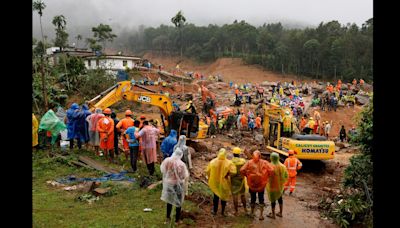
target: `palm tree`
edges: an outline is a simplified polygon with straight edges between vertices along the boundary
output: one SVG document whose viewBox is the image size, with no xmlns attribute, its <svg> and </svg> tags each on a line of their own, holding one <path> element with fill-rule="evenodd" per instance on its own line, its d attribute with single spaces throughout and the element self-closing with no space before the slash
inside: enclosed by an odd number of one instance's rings
<svg viewBox="0 0 400 228">
<path fill-rule="evenodd" d="M 44 37 L 43 33 L 42 24 L 41 18 L 43 14 L 43 10 L 44 10 L 46 6 L 45 3 L 40 0 L 36 0 L 33 4 L 32 7 L 33 11 L 37 11 L 39 15 L 40 22 L 40 26 L 42 38 L 43 48 L 43 53 L 41 58 L 42 62 L 41 70 L 42 76 L 42 88 L 44 103 L 45 110 L 47 110 L 48 106 L 47 99 L 47 93 L 45 84 L 44 65 L 43 67 L 44 61 L 43 57 L 44 55 L 46 50 L 45 47 Z"/>
<path fill-rule="evenodd" d="M 171 22 L 179 29 L 180 37 L 180 54 L 182 60 L 182 31 L 181 29 L 184 24 L 184 23 L 186 20 L 186 19 L 183 15 L 181 11 L 179 11 L 175 16 L 171 18 Z"/>
<path fill-rule="evenodd" d="M 58 15 L 53 18 L 52 24 L 57 27 L 56 32 L 57 30 L 56 44 L 58 39 L 60 42 L 59 41 L 60 50 L 62 50 L 65 44 L 62 37 L 63 35 L 64 30 L 66 25 L 66 20 L 64 16 L 62 15 Z"/>
<path fill-rule="evenodd" d="M 79 34 L 75 37 L 77 41 L 76 46 L 78 49 L 78 44 L 79 40 L 82 40 L 82 36 Z"/>
</svg>

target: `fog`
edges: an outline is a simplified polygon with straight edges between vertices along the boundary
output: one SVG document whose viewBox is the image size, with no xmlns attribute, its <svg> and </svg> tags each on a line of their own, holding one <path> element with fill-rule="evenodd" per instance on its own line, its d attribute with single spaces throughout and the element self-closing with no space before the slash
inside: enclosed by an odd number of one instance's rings
<svg viewBox="0 0 400 228">
<path fill-rule="evenodd" d="M 232 23 L 235 19 L 244 20 L 253 25 L 258 26 L 264 23 L 282 22 L 285 27 L 315 27 L 321 22 L 326 22 L 337 19 L 341 24 L 354 23 L 360 26 L 367 20 L 373 17 L 373 0 L 247 0 L 149 0 L 145 1 L 129 0 L 44 0 L 46 7 L 43 12 L 42 19 L 44 34 L 51 39 L 55 35 L 54 26 L 50 23 L 55 15 L 65 15 L 67 23 L 67 31 L 70 35 L 70 44 L 77 34 L 81 34 L 85 38 L 93 35 L 90 28 L 102 23 L 110 24 L 116 34 L 124 30 L 136 29 L 139 25 L 152 26 L 157 26 L 161 24 L 172 25 L 170 20 L 180 9 L 189 23 L 200 25 Z M 31 13 L 33 18 L 33 37 L 40 37 L 39 17 L 36 11 Z"/>
</svg>

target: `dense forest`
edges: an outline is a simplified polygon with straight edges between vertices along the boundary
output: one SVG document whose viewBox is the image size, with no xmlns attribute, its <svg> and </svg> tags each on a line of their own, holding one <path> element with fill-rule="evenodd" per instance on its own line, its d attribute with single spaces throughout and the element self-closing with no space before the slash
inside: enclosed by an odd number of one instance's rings
<svg viewBox="0 0 400 228">
<path fill-rule="evenodd" d="M 249 64 L 259 64 L 267 69 L 278 72 L 309 76 L 319 79 L 323 78 L 351 80 L 355 78 L 362 78 L 370 82 L 373 77 L 373 43 L 373 18 L 369 19 L 360 27 L 355 24 L 342 25 L 337 21 L 332 21 L 325 23 L 321 23 L 316 28 L 294 29 L 286 29 L 279 23 L 266 24 L 256 27 L 244 21 L 235 21 L 231 24 L 218 25 L 198 26 L 183 21 L 177 22 L 172 19 L 171 26 L 163 25 L 156 27 L 140 27 L 137 32 L 127 32 L 119 35 L 120 39 L 115 41 L 123 42 L 125 46 L 137 53 L 142 53 L 146 51 L 152 51 L 162 55 L 181 55 L 203 61 L 211 61 L 220 57 L 239 57 Z"/>
</svg>

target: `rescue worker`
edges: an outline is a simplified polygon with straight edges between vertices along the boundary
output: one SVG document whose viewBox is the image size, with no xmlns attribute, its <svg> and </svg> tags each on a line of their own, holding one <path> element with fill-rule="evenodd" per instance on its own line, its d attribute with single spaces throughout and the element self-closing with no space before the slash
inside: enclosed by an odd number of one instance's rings
<svg viewBox="0 0 400 228">
<path fill-rule="evenodd" d="M 161 144 L 161 151 L 163 155 L 163 160 L 172 155 L 174 146 L 177 144 L 177 134 L 176 130 L 172 129 L 170 132 L 170 134 L 165 138 Z"/>
<path fill-rule="evenodd" d="M 219 116 L 218 121 L 218 127 L 219 133 L 222 133 L 224 126 L 226 122 L 226 121 L 225 117 L 221 116 L 223 117 Z"/>
<path fill-rule="evenodd" d="M 185 111 L 189 113 L 194 113 L 195 115 L 196 111 L 196 110 L 193 104 L 192 100 L 189 100 L 189 101 L 186 107 Z"/>
<path fill-rule="evenodd" d="M 237 216 L 238 212 L 238 196 L 240 195 L 241 202 L 242 202 L 245 213 L 247 214 L 246 201 L 245 195 L 246 185 L 246 178 L 240 174 L 240 170 L 242 166 L 247 162 L 244 158 L 240 158 L 241 149 L 239 147 L 235 147 L 234 149 L 233 147 L 233 156 L 232 160 L 231 160 L 236 167 L 237 173 L 231 175 L 231 188 L 234 206 L 235 212 L 235 216 Z"/>
<path fill-rule="evenodd" d="M 315 122 L 313 119 L 313 117 L 310 117 L 308 122 L 305 127 L 304 130 L 307 134 L 311 134 L 314 128 Z"/>
<path fill-rule="evenodd" d="M 99 152 L 100 138 L 99 132 L 97 129 L 98 122 L 100 118 L 104 117 L 100 108 L 96 108 L 94 113 L 90 115 L 86 118 L 87 123 L 88 121 L 89 129 L 89 141 L 90 143 L 93 147 L 97 156 L 99 156 Z"/>
<path fill-rule="evenodd" d="M 251 203 L 250 201 L 251 209 L 251 216 L 254 216 L 254 211 L 256 203 L 256 196 L 258 193 L 258 197 L 260 208 L 260 212 L 259 221 L 264 219 L 263 215 L 263 211 L 265 206 L 264 199 L 264 195 L 265 187 L 271 175 L 273 175 L 273 168 L 269 162 L 261 158 L 261 152 L 257 150 L 253 152 L 253 157 L 251 160 L 247 161 L 245 165 L 240 169 L 240 173 L 247 178 L 247 182 L 249 187 L 249 192 L 251 196 Z"/>
<path fill-rule="evenodd" d="M 318 130 L 318 128 L 320 125 L 320 121 L 321 117 L 319 112 L 318 111 L 314 111 L 314 116 L 315 122 L 313 130 L 314 134 L 317 134 Z"/>
<path fill-rule="evenodd" d="M 171 157 L 166 158 L 160 165 L 160 170 L 163 175 L 163 181 L 162 179 L 163 187 L 162 194 L 160 199 L 167 203 L 167 209 L 166 222 L 163 224 L 169 224 L 170 220 L 171 210 L 172 212 L 172 206 L 175 206 L 175 224 L 177 225 L 181 223 L 180 219 L 181 209 L 184 201 L 185 193 L 185 182 L 189 177 L 190 174 L 186 166 L 182 161 L 183 152 L 178 147 L 174 152 Z"/>
<path fill-rule="evenodd" d="M 341 142 L 344 142 L 346 139 L 346 131 L 344 127 L 344 125 L 341 126 L 343 127 L 341 127 L 339 135 Z"/>
<path fill-rule="evenodd" d="M 183 154 L 182 160 L 186 165 L 188 169 L 189 170 L 193 168 L 191 159 L 191 155 L 189 149 L 186 145 L 186 136 L 184 135 L 180 135 L 179 139 L 177 143 L 173 148 L 174 152 L 177 148 L 180 148 L 182 150 Z"/>
<path fill-rule="evenodd" d="M 132 119 L 132 115 L 133 115 L 132 111 L 128 109 L 128 110 L 125 111 L 125 118 L 121 119 L 116 125 L 117 131 L 121 133 L 123 137 L 122 138 L 124 153 L 127 161 L 129 158 L 128 159 L 129 154 L 129 146 L 127 141 L 125 137 L 125 132 L 128 128 L 133 126 L 134 124 L 134 120 Z"/>
<path fill-rule="evenodd" d="M 119 139 L 121 134 L 116 127 L 116 126 L 119 122 L 119 119 L 117 117 L 115 112 L 112 112 L 111 115 L 112 120 L 113 118 L 114 124 L 114 153 L 116 158 L 118 157 L 119 153 Z"/>
<path fill-rule="evenodd" d="M 326 120 L 325 130 L 325 134 L 327 138 L 328 139 L 329 139 L 330 129 L 331 131 L 332 120 L 330 123 L 327 121 Z"/>
<path fill-rule="evenodd" d="M 300 131 L 303 131 L 307 122 L 305 118 L 303 117 L 305 116 L 302 116 L 300 124 Z"/>
<path fill-rule="evenodd" d="M 283 97 L 284 93 L 283 87 L 281 85 L 279 89 L 279 94 L 281 98 Z"/>
<path fill-rule="evenodd" d="M 158 137 L 159 131 L 160 133 L 159 129 L 155 128 L 154 126 L 150 126 L 148 121 L 146 119 L 143 123 L 143 127 L 138 133 L 134 133 L 136 138 L 141 138 L 140 145 L 143 159 L 147 166 L 150 175 L 154 175 L 155 168 L 154 166 L 157 161 L 157 154 L 156 149 L 157 151 L 156 142 Z"/>
<path fill-rule="evenodd" d="M 34 114 L 33 112 L 32 114 L 32 147 L 34 147 L 38 145 L 38 133 L 39 123 Z"/>
<path fill-rule="evenodd" d="M 288 171 L 289 177 L 287 182 L 285 183 L 284 192 L 289 188 L 290 188 L 290 192 L 289 195 L 290 195 L 294 192 L 296 183 L 297 170 L 300 170 L 302 167 L 302 163 L 296 158 L 294 154 L 294 150 L 289 150 L 288 153 L 289 157 L 285 159 L 284 164 Z"/>
<path fill-rule="evenodd" d="M 99 131 L 100 135 L 100 148 L 105 151 L 104 152 L 105 158 L 108 159 L 108 153 L 110 153 L 110 157 L 108 161 L 113 162 L 114 154 L 114 150 L 113 152 L 114 146 L 114 122 L 110 117 L 111 113 L 111 109 L 107 108 L 103 110 L 104 117 L 103 117 L 98 121 L 97 130 Z"/>
<path fill-rule="evenodd" d="M 291 136 L 292 128 L 292 119 L 291 119 L 289 110 L 286 110 L 285 113 L 285 115 L 282 120 L 283 124 L 283 134 L 284 132 L 283 136 L 289 137 Z"/>
<path fill-rule="evenodd" d="M 174 109 L 174 111 L 180 111 L 180 108 L 178 104 L 174 101 L 173 101 L 172 105 Z"/>
<path fill-rule="evenodd" d="M 352 82 L 353 86 L 355 87 L 357 84 L 357 80 L 354 78 Z"/>
<path fill-rule="evenodd" d="M 242 112 L 240 120 L 240 122 L 242 130 L 247 130 L 248 128 L 248 120 L 245 114 Z"/>
<path fill-rule="evenodd" d="M 255 122 L 253 118 L 250 118 L 248 125 L 248 126 L 252 133 L 253 133 L 255 126 Z"/>
<path fill-rule="evenodd" d="M 141 115 L 140 118 L 140 123 L 139 128 L 142 129 L 143 127 L 143 123 L 146 119 L 147 118 L 143 115 Z"/>
<path fill-rule="evenodd" d="M 73 142 L 75 138 L 75 133 L 74 129 L 76 125 L 76 121 L 74 118 L 74 113 L 79 111 L 79 106 L 77 103 L 73 103 L 67 111 L 66 114 L 65 122 L 67 126 L 67 132 L 68 130 L 67 137 L 70 143 L 70 150 L 74 149 L 73 148 L 74 143 Z M 81 146 L 81 142 L 82 141 L 78 140 L 78 147 L 80 150 Z"/>
<path fill-rule="evenodd" d="M 325 126 L 327 124 L 323 121 L 322 120 L 322 124 L 319 129 L 319 133 L 321 136 L 325 136 Z"/>
<path fill-rule="evenodd" d="M 126 139 L 129 144 L 130 156 L 130 160 L 132 171 L 135 172 L 137 171 L 137 160 L 139 156 L 139 142 L 137 138 L 135 137 L 135 133 L 139 132 L 139 128 L 140 122 L 139 120 L 135 120 L 134 123 L 134 125 L 130 127 L 125 131 Z"/>
<path fill-rule="evenodd" d="M 222 209 L 221 212 L 222 216 L 226 216 L 225 213 L 226 204 L 229 199 L 231 195 L 231 184 L 230 175 L 237 173 L 236 167 L 231 160 L 226 159 L 226 150 L 223 148 L 221 148 L 218 153 L 218 157 L 211 160 L 207 167 L 206 172 L 208 179 L 208 184 L 211 190 L 214 194 L 213 201 L 213 209 L 212 214 L 215 215 L 217 214 L 219 202 L 221 200 Z"/>
<path fill-rule="evenodd" d="M 279 154 L 275 152 L 273 152 L 270 156 L 271 161 L 273 168 L 273 175 L 270 177 L 266 186 L 268 196 L 271 203 L 271 213 L 270 213 L 266 216 L 273 219 L 275 219 L 275 211 L 276 201 L 278 201 L 280 210 L 279 213 L 276 213 L 276 216 L 280 217 L 284 216 L 282 215 L 283 209 L 283 200 L 282 198 L 284 190 L 284 185 L 288 179 L 288 172 L 286 168 L 279 160 Z"/>
<path fill-rule="evenodd" d="M 261 129 L 262 127 L 261 123 L 262 121 L 261 117 L 259 116 L 261 115 L 258 115 L 255 120 L 256 128 L 257 129 Z"/>
</svg>

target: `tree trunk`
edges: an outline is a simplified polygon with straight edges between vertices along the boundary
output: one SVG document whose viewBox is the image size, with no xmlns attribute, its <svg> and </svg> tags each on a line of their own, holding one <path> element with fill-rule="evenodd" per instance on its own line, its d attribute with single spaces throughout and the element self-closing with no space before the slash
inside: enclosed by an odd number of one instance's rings
<svg viewBox="0 0 400 228">
<path fill-rule="evenodd" d="M 41 70 L 42 78 L 41 76 L 42 82 L 42 88 L 44 104 L 45 111 L 47 111 L 48 107 L 47 94 L 47 89 L 45 85 L 45 81 L 44 66 L 44 56 L 46 52 L 44 40 L 44 38 L 42 26 L 41 15 L 40 17 L 40 24 L 42 39 L 43 48 L 43 52 L 41 58 Z"/>
</svg>

